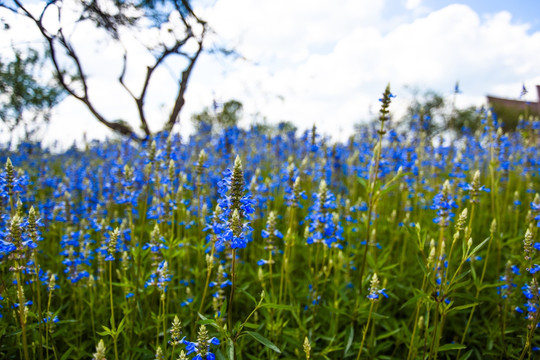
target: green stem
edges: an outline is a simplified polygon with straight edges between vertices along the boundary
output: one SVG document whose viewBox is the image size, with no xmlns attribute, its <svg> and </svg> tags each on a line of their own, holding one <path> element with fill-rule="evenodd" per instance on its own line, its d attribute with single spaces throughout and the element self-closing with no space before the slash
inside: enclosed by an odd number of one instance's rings
<svg viewBox="0 0 540 360">
<path fill-rule="evenodd" d="M 379 133 L 379 139 L 375 149 L 379 148 L 378 149 L 377 154 L 374 165 L 374 170 L 369 179 L 368 188 L 368 214 L 366 228 L 366 237 L 365 235 L 366 246 L 364 250 L 359 278 L 360 284 L 359 283 L 360 294 L 362 291 L 362 285 L 364 273 L 365 272 L 367 256 L 371 238 L 371 228 L 372 214 L 374 206 L 375 201 L 374 196 L 375 189 L 378 177 L 379 166 L 382 150 L 382 143 L 384 131 L 384 123 L 385 122 L 381 121 L 381 127 Z"/>
<path fill-rule="evenodd" d="M 282 265 L 281 274 L 280 284 L 279 303 L 283 301 L 282 295 L 287 293 L 286 292 L 287 283 L 284 279 L 288 279 L 290 259 L 291 259 L 293 242 L 294 236 L 294 227 L 296 215 L 296 207 L 292 206 L 289 211 L 289 224 L 286 236 L 285 237 L 286 241 L 285 246 L 285 252 Z"/>
<path fill-rule="evenodd" d="M 90 309 L 91 321 L 92 331 L 94 342 L 95 344 L 97 341 L 96 337 L 95 324 L 94 306 L 95 298 L 95 287 L 93 286 L 89 286 L 90 296 Z"/>
<path fill-rule="evenodd" d="M 438 301 L 436 307 L 434 316 L 435 316 L 434 324 L 431 343 L 430 350 L 429 358 L 432 359 L 436 360 L 436 358 L 438 350 L 438 346 L 436 345 L 438 336 L 439 318 L 439 308 L 440 304 Z"/>
<path fill-rule="evenodd" d="M 46 330 L 45 328 L 46 336 L 46 340 L 45 344 L 46 350 L 46 354 L 47 360 L 49 359 L 49 348 L 48 344 L 49 336 L 49 326 L 50 322 L 48 321 L 46 324 Z M 53 289 L 52 288 L 49 292 L 47 308 L 47 315 L 48 317 L 50 313 L 50 309 L 52 294 Z"/>
<path fill-rule="evenodd" d="M 371 301 L 370 309 L 369 311 L 367 323 L 363 331 L 362 339 L 361 343 L 356 360 L 358 360 L 361 358 L 361 354 L 363 349 L 364 342 L 365 344 L 366 335 L 368 331 L 372 314 L 373 309 L 375 301 Z"/>
<path fill-rule="evenodd" d="M 37 251 L 35 248 L 33 253 L 34 261 L 34 279 L 35 293 L 37 294 L 38 316 L 38 325 L 39 339 L 38 337 L 39 345 L 39 358 L 41 359 L 43 358 L 42 349 L 43 345 L 42 344 L 42 325 L 43 317 L 41 307 L 41 299 L 40 282 L 38 276 L 38 266 Z"/>
<path fill-rule="evenodd" d="M 525 345 L 521 353 L 519 360 L 523 360 L 528 349 L 529 351 L 529 359 L 530 357 L 530 349 L 533 336 L 539 320 L 540 311 L 536 311 L 535 313 L 534 320 L 530 321 L 528 328 L 528 332 Z M 533 284 L 535 284 L 535 288 L 538 289 L 538 284 L 536 280 L 537 279 L 533 277 Z M 538 301 L 539 295 L 538 290 L 536 290 L 534 295 Z"/>
<path fill-rule="evenodd" d="M 158 315 L 156 319 L 156 349 L 159 345 L 159 340 L 160 326 L 161 322 L 160 319 L 162 311 L 162 302 L 160 297 L 159 302 L 159 306 Z"/>
<path fill-rule="evenodd" d="M 409 346 L 409 352 L 408 350 L 407 360 L 411 359 L 411 356 L 415 356 L 413 354 L 413 347 L 415 342 L 416 332 L 418 325 L 419 316 L 422 303 L 421 301 L 418 301 L 415 314 L 413 329 Z M 425 274 L 424 276 L 421 289 L 424 291 L 425 284 L 427 279 Z"/>
<path fill-rule="evenodd" d="M 147 186 L 143 206 L 142 214 L 142 218 L 140 222 L 140 231 L 138 240 L 139 240 L 138 246 L 136 248 L 136 272 L 135 277 L 136 281 L 135 296 L 135 302 L 140 309 L 139 294 L 140 282 L 143 277 L 141 273 L 142 260 L 141 256 L 142 242 L 144 241 L 144 237 L 146 220 L 147 204 L 150 190 L 148 184 Z M 139 311 L 140 315 L 143 314 Z"/>
<path fill-rule="evenodd" d="M 233 323 L 232 319 L 233 309 L 233 305 L 234 295 L 236 283 L 236 249 L 232 249 L 232 259 L 231 280 L 231 290 L 229 299 L 228 310 L 228 318 L 229 330 L 232 334 L 232 329 Z"/>
<path fill-rule="evenodd" d="M 209 286 L 210 278 L 212 271 L 212 264 L 207 264 L 207 274 L 205 284 L 203 291 L 203 296 L 202 294 L 201 302 L 199 308 L 198 313 L 202 314 L 202 313 L 204 306 L 205 299 L 207 294 L 207 290 Z M 214 251 L 215 247 L 214 244 L 212 244 L 210 257 L 213 262 L 214 255 Z"/>
<path fill-rule="evenodd" d="M 16 269 L 17 290 L 19 302 L 19 315 L 22 335 L 23 347 L 24 356 L 26 360 L 29 360 L 28 348 L 27 339 L 26 328 L 25 311 L 25 307 L 23 295 L 23 292 L 20 273 L 19 268 L 20 268 L 18 263 L 16 260 L 15 265 Z"/>
<path fill-rule="evenodd" d="M 492 233 L 489 241 L 486 256 L 484 263 L 479 285 L 478 285 L 475 297 L 477 301 L 481 291 L 481 287 L 486 273 L 490 250 L 494 234 Z M 476 306 L 477 305 L 473 305 L 464 331 L 461 340 L 461 344 L 463 344 L 467 335 L 474 313 Z M 456 359 L 460 359 L 461 349 L 458 352 Z"/>
<path fill-rule="evenodd" d="M 238 331 L 234 338 L 232 339 L 234 343 L 235 342 L 236 342 L 239 337 L 241 333 L 241 332 L 245 326 L 245 325 L 249 320 L 255 313 L 257 310 L 261 308 L 262 300 L 263 302 L 264 297 L 261 296 L 261 299 L 260 299 L 258 304 L 257 305 L 242 323 L 239 327 Z"/>
<path fill-rule="evenodd" d="M 113 335 L 113 339 L 115 356 L 115 360 L 118 360 L 117 338 L 115 321 L 114 310 L 113 294 L 112 283 L 112 261 L 109 261 L 109 287 L 111 314 L 111 328 Z"/>
<path fill-rule="evenodd" d="M 167 326 L 166 322 L 167 318 L 167 298 L 166 294 L 163 289 L 161 296 L 160 295 L 160 300 L 162 303 L 162 309 L 163 307 L 162 316 L 162 322 L 164 338 L 163 341 L 163 348 L 165 348 L 166 344 L 166 338 L 165 334 L 167 333 Z"/>
</svg>

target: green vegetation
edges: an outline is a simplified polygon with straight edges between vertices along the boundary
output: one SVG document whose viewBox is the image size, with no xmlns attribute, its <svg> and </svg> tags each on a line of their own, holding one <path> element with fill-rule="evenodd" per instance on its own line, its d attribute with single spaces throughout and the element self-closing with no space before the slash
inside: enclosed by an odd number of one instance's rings
<svg viewBox="0 0 540 360">
<path fill-rule="evenodd" d="M 5 167 L 0 176 L 0 357 L 4 359 L 292 359 L 532 359 L 538 352 L 540 241 L 539 122 L 520 122 L 517 133 L 505 133 L 489 113 L 482 114 L 480 127 L 474 132 L 464 129 L 459 142 L 433 141 L 416 117 L 409 131 L 399 133 L 389 118 L 392 96 L 388 87 L 383 95 L 378 123 L 352 136 L 346 144 L 332 143 L 314 129 L 298 135 L 285 123 L 275 131 L 260 133 L 257 127 L 247 131 L 231 126 L 222 131 L 201 131 L 187 139 L 162 133 L 149 142 L 122 141 L 90 144 L 83 152 L 75 149 L 56 155 L 32 145 L 21 144 L 16 152 L 3 151 Z M 208 115 L 206 119 L 225 127 L 241 107 L 232 103 L 231 116 Z"/>
</svg>

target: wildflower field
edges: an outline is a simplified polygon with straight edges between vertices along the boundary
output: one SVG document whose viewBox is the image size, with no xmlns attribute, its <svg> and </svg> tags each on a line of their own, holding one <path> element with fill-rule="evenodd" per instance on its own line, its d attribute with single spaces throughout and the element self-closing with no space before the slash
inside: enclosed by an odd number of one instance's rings
<svg viewBox="0 0 540 360">
<path fill-rule="evenodd" d="M 194 359 L 530 359 L 540 355 L 540 295 L 539 291 L 540 265 L 540 121 L 531 117 L 521 121 L 516 132 L 503 133 L 495 116 L 486 113 L 479 131 L 466 130 L 456 139 L 426 136 L 419 117 L 417 126 L 402 133 L 393 129 L 388 113 L 392 95 L 388 89 L 382 97 L 379 122 L 351 136 L 347 143 L 332 143 L 314 130 L 298 136 L 293 132 L 277 131 L 273 135 L 231 128 L 219 134 L 200 133 L 187 137 L 161 135 L 141 144 L 127 140 L 88 144 L 86 149 L 54 154 L 35 145 L 21 144 L 16 151 L 2 150 L 0 159 L 5 165 L 0 175 L 0 359 Z"/>
</svg>

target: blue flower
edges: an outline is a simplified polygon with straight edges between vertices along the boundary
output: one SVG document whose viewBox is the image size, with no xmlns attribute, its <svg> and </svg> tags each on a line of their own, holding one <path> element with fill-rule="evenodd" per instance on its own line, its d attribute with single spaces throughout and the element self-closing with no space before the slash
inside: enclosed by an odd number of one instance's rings
<svg viewBox="0 0 540 360">
<path fill-rule="evenodd" d="M 433 220 L 433 222 L 442 226 L 448 226 L 449 223 L 455 215 L 451 210 L 455 208 L 459 208 L 453 197 L 450 193 L 450 186 L 447 180 L 443 186 L 443 190 L 436 195 L 433 200 L 433 204 L 431 205 L 430 209 L 437 210 L 437 216 Z"/>
<path fill-rule="evenodd" d="M 152 286 L 157 286 L 161 290 L 166 292 L 168 287 L 168 283 L 170 282 L 172 277 L 168 271 L 168 265 L 167 261 L 163 260 L 158 265 L 156 270 L 152 273 L 151 273 L 149 278 L 145 284 L 145 288 Z"/>
<path fill-rule="evenodd" d="M 261 236 L 264 240 L 265 239 L 269 238 L 270 234 L 267 230 L 263 229 L 261 232 Z M 283 239 L 283 235 L 279 230 L 275 229 L 273 235 L 278 238 L 281 239 Z"/>
<path fill-rule="evenodd" d="M 210 359 L 215 360 L 215 354 L 209 351 L 211 345 L 217 346 L 221 344 L 217 337 L 208 338 L 208 334 L 204 325 L 202 325 L 199 329 L 197 342 L 191 342 L 182 338 L 182 343 L 186 345 L 186 356 L 196 352 L 196 356 L 192 359 L 204 360 L 208 360 Z"/>
<path fill-rule="evenodd" d="M 43 318 L 43 322 L 46 323 L 53 321 L 52 322 L 54 323 L 58 323 L 59 321 L 59 320 L 58 316 L 54 316 L 51 320 L 51 317 L 50 316 L 48 317 Z"/>
<path fill-rule="evenodd" d="M 536 264 L 534 264 L 532 268 L 529 269 L 530 274 L 534 274 L 538 272 L 539 270 L 540 272 L 540 265 Z"/>
<path fill-rule="evenodd" d="M 534 294 L 529 284 L 524 284 L 522 288 L 522 291 L 526 298 L 529 299 L 529 300 L 534 298 Z"/>
<path fill-rule="evenodd" d="M 540 226 L 540 197 L 537 193 L 536 195 L 533 202 L 530 203 L 530 207 L 532 214 L 533 212 L 534 220 L 538 220 L 537 225 L 539 228 Z"/>
<path fill-rule="evenodd" d="M 376 300 L 380 298 L 379 296 L 381 293 L 384 297 L 388 298 L 388 296 L 386 292 L 384 291 L 387 289 L 380 289 L 376 291 L 367 295 L 367 298 L 372 300 Z"/>
<path fill-rule="evenodd" d="M 250 240 L 249 236 L 253 230 L 250 225 L 251 216 L 254 212 L 253 206 L 256 202 L 248 192 L 244 185 L 242 165 L 240 160 L 237 156 L 233 170 L 228 169 L 223 172 L 224 177 L 218 184 L 218 192 L 221 196 L 218 202 L 221 211 L 214 212 L 215 218 L 212 227 L 216 236 L 216 251 L 222 251 L 227 246 L 233 249 L 238 249 L 245 248 Z"/>
<path fill-rule="evenodd" d="M 195 299 L 191 298 L 189 298 L 187 299 L 180 304 L 181 307 L 184 307 L 190 305 L 193 301 Z"/>
<path fill-rule="evenodd" d="M 314 205 L 310 208 L 310 212 L 306 219 L 309 223 L 308 229 L 309 235 L 306 240 L 307 244 L 324 243 L 329 247 L 340 247 L 339 241 L 343 240 L 343 234 L 344 230 L 338 218 L 340 217 L 330 211 L 336 208 L 335 195 L 327 188 L 326 181 L 322 180 L 319 188 L 319 192 L 313 195 Z"/>
<path fill-rule="evenodd" d="M 370 284 L 369 293 L 366 297 L 372 301 L 377 301 L 380 299 L 380 295 L 382 295 L 387 298 L 388 298 L 388 296 L 385 291 L 386 289 L 384 288 L 380 289 L 380 283 L 378 277 L 376 273 L 374 273 L 371 279 Z"/>
</svg>

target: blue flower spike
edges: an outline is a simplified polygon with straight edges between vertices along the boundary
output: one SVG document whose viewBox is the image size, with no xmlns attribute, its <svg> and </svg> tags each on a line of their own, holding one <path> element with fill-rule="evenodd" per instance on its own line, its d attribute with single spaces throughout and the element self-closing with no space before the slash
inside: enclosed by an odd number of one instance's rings
<svg viewBox="0 0 540 360">
<path fill-rule="evenodd" d="M 212 345 L 216 346 L 220 345 L 219 339 L 215 337 L 210 338 L 206 329 L 205 325 L 201 325 L 198 332 L 197 342 L 192 342 L 185 340 L 181 341 L 186 345 L 187 356 L 195 352 L 196 356 L 192 360 L 216 360 L 215 354 L 210 351 L 210 346 Z"/>
<path fill-rule="evenodd" d="M 381 297 L 379 296 L 382 295 L 387 298 L 388 298 L 388 294 L 386 293 L 386 289 L 382 288 L 381 290 L 380 286 L 380 282 L 376 273 L 374 273 L 372 277 L 369 290 L 369 294 L 367 296 L 368 299 L 372 301 L 379 301 Z"/>
</svg>

